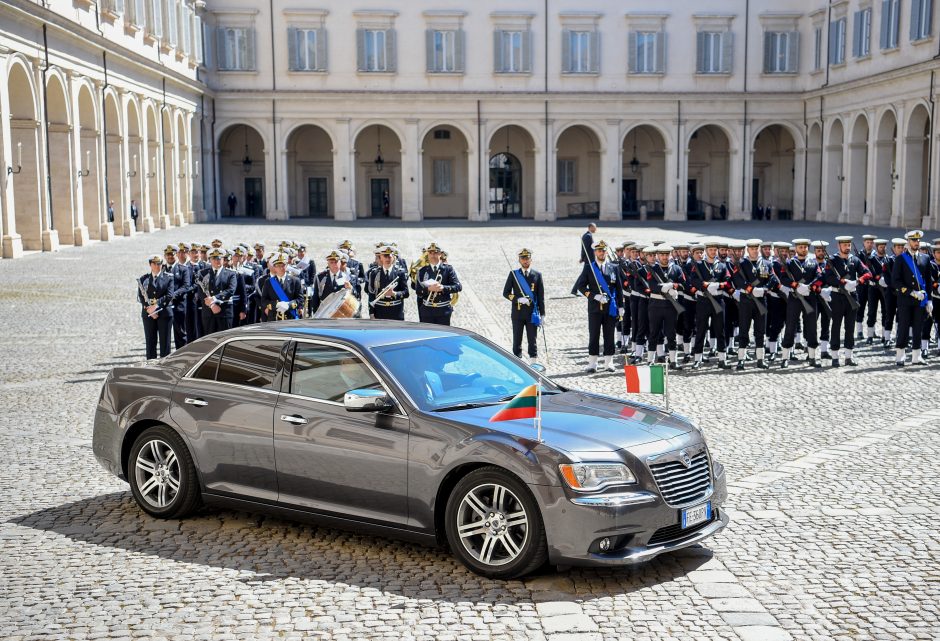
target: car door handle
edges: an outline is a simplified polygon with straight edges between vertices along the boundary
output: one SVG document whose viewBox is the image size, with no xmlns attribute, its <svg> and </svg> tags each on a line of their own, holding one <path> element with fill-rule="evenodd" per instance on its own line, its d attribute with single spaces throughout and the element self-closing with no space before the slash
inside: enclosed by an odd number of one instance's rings
<svg viewBox="0 0 940 641">
<path fill-rule="evenodd" d="M 279 420 L 286 422 L 299 425 L 303 425 L 308 423 L 307 419 L 303 417 L 296 415 L 281 415 Z"/>
<path fill-rule="evenodd" d="M 208 402 L 201 398 L 190 398 L 185 398 L 185 403 L 191 405 L 199 407 L 203 407 L 208 405 Z"/>
</svg>

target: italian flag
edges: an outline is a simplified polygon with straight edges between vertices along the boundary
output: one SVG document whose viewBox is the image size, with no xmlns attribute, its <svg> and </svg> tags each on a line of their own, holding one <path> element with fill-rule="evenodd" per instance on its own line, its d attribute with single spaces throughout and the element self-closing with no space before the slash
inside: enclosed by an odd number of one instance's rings
<svg viewBox="0 0 940 641">
<path fill-rule="evenodd" d="M 648 425 L 654 424 L 659 421 L 659 416 L 643 412 L 631 406 L 625 406 L 620 412 L 621 417 L 632 419 Z"/>
<path fill-rule="evenodd" d="M 625 372 L 627 393 L 642 393 L 657 394 L 661 395 L 665 394 L 665 367 L 662 365 L 640 366 L 635 366 L 625 365 Z"/>
<path fill-rule="evenodd" d="M 489 422 L 496 422 L 509 420 L 528 419 L 533 419 L 537 417 L 538 413 L 538 385 L 534 384 L 523 389 L 491 418 Z"/>
</svg>

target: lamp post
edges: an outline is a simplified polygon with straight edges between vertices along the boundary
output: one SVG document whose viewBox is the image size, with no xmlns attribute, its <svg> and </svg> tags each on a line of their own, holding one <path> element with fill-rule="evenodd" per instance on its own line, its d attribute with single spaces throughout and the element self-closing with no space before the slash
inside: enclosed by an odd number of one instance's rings
<svg viewBox="0 0 940 641">
<path fill-rule="evenodd" d="M 133 154 L 133 170 L 126 173 L 126 176 L 129 178 L 137 176 L 138 162 L 138 158 L 137 154 Z"/>
<path fill-rule="evenodd" d="M 90 171 L 89 167 L 90 163 L 90 151 L 86 149 L 85 156 L 85 160 L 84 169 L 79 168 L 77 172 L 78 177 L 86 177 L 89 175 Z"/>
<path fill-rule="evenodd" d="M 635 175 L 639 172 L 640 163 L 637 157 L 636 132 L 634 128 L 633 156 L 629 163 L 630 169 L 632 174 Z"/>
<path fill-rule="evenodd" d="M 381 148 L 381 141 L 380 137 L 381 133 L 380 126 L 376 124 L 377 136 L 377 154 L 374 160 L 374 165 L 377 173 L 381 173 L 383 170 L 385 161 L 382 155 Z"/>
<path fill-rule="evenodd" d="M 249 154 L 248 141 L 248 132 L 247 125 L 243 125 L 245 141 L 245 155 L 242 161 L 243 171 L 246 175 L 250 173 L 252 169 L 253 162 Z"/>
</svg>

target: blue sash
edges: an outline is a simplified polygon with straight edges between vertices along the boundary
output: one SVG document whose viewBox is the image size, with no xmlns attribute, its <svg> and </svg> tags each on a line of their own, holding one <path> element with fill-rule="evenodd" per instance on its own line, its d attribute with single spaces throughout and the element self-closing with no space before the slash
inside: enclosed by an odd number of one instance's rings
<svg viewBox="0 0 940 641">
<path fill-rule="evenodd" d="M 275 277 L 271 277 L 269 281 L 280 301 L 285 302 L 289 302 L 289 299 L 281 286 L 279 280 Z M 298 317 L 295 309 L 290 309 L 288 312 L 290 319 L 297 319 Z"/>
<path fill-rule="evenodd" d="M 903 256 L 914 276 L 920 290 L 925 292 L 925 298 L 919 302 L 919 306 L 923 308 L 927 306 L 928 300 L 925 283 L 921 274 L 914 260 L 909 251 L 904 251 Z"/>
<path fill-rule="evenodd" d="M 597 282 L 609 300 L 609 305 L 608 314 L 616 318 L 619 316 L 618 308 L 615 298 L 612 294 L 604 276 L 597 265 L 596 261 L 592 261 L 591 263 Z"/>
<path fill-rule="evenodd" d="M 541 326 L 541 318 L 535 298 L 529 284 L 525 279 L 521 269 L 513 271 L 513 273 L 516 277 L 516 281 L 525 296 L 529 298 L 532 308 L 530 323 L 536 326 Z"/>
</svg>

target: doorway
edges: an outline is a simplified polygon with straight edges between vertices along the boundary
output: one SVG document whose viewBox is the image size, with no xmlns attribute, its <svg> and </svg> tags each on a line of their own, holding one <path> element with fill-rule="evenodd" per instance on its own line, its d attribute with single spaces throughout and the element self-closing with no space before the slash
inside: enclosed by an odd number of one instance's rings
<svg viewBox="0 0 940 641">
<path fill-rule="evenodd" d="M 635 179 L 622 179 L 622 214 L 625 216 L 635 217 L 639 215 L 639 208 L 637 199 L 638 195 L 638 181 Z"/>
<path fill-rule="evenodd" d="M 326 177 L 310 177 L 308 180 L 308 215 L 312 217 L 324 217 L 328 216 L 327 181 Z"/>
<path fill-rule="evenodd" d="M 759 178 L 752 178 L 752 219 L 758 219 L 763 217 L 763 211 L 761 211 L 761 203 L 759 202 L 760 186 L 760 182 Z"/>
<path fill-rule="evenodd" d="M 373 178 L 371 181 L 371 216 L 376 217 L 382 216 L 386 217 L 390 217 L 390 204 L 391 200 L 389 188 L 391 182 L 386 178 Z"/>
<path fill-rule="evenodd" d="M 245 195 L 245 215 L 249 217 L 262 217 L 264 209 L 263 194 L 263 178 L 259 177 L 247 177 L 244 179 Z"/>
<path fill-rule="evenodd" d="M 516 218 L 522 216 L 522 165 L 514 155 L 506 153 L 501 153 L 493 156 L 490 160 L 489 205 L 489 214 L 493 217 Z"/>
</svg>

